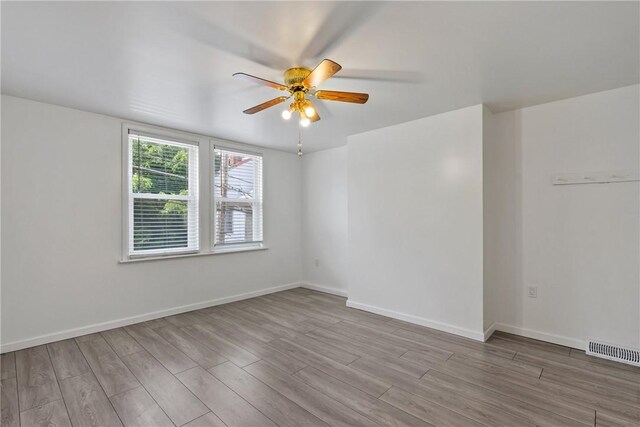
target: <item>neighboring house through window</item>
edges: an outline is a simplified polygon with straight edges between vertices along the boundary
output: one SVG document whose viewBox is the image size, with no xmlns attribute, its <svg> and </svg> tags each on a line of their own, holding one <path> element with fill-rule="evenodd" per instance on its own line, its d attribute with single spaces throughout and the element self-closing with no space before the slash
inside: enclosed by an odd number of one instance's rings
<svg viewBox="0 0 640 427">
<path fill-rule="evenodd" d="M 216 218 L 214 246 L 255 244 L 262 242 L 262 156 L 217 148 L 214 151 L 214 194 Z"/>
</svg>

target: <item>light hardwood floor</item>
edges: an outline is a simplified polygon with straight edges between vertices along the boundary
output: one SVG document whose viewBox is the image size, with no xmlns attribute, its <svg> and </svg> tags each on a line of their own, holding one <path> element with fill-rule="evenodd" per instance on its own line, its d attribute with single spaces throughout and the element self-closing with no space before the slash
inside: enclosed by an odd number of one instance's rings
<svg viewBox="0 0 640 427">
<path fill-rule="evenodd" d="M 586 356 L 584 352 L 498 332 L 485 344 L 453 335 L 345 307 L 345 299 L 301 288 L 234 303 L 218 306 L 2 355 L 1 426 L 187 426 L 305 426 L 309 425 L 410 426 L 440 425 L 461 426 L 595 425 L 600 426 L 640 425 L 640 369 Z"/>
</svg>

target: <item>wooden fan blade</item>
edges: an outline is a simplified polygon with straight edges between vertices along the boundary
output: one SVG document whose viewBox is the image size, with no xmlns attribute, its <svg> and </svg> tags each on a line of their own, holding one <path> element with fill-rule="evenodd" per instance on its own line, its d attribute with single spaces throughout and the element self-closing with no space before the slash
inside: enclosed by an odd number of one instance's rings
<svg viewBox="0 0 640 427">
<path fill-rule="evenodd" d="M 303 82 L 303 85 L 308 88 L 312 88 L 317 86 L 327 79 L 332 76 L 339 71 L 342 67 L 334 61 L 328 59 L 324 59 L 305 79 Z"/>
<path fill-rule="evenodd" d="M 289 98 L 286 96 L 282 96 L 277 98 L 276 98 L 258 105 L 243 111 L 243 113 L 248 114 L 253 114 L 261 111 L 268 108 L 279 104 L 287 100 Z"/>
<path fill-rule="evenodd" d="M 345 42 L 351 34 L 366 24 L 377 12 L 383 6 L 382 2 L 369 2 L 347 1 L 345 2 L 335 2 L 330 11 L 325 17 L 321 24 L 315 26 L 316 31 L 310 39 L 309 43 L 301 52 L 295 63 L 302 63 L 306 60 L 325 58 L 325 54 L 335 49 Z"/>
<path fill-rule="evenodd" d="M 366 103 L 370 95 L 363 93 L 344 92 L 338 91 L 331 91 L 321 90 L 315 92 L 314 96 L 319 99 L 334 101 L 355 103 L 362 104 Z"/>
<path fill-rule="evenodd" d="M 235 76 L 239 76 L 249 80 L 255 83 L 281 90 L 285 91 L 289 89 L 281 84 L 275 82 L 260 78 L 255 76 L 240 72 L 232 74 Z"/>
</svg>

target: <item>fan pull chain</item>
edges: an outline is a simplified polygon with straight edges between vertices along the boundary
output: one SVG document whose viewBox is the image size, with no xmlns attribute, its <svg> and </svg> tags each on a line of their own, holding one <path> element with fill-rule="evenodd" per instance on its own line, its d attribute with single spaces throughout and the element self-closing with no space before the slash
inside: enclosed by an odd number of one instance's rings
<svg viewBox="0 0 640 427">
<path fill-rule="evenodd" d="M 302 155 L 302 151 L 301 132 L 301 126 L 299 123 L 298 128 L 298 145 L 297 143 L 298 151 L 297 153 L 300 158 Z"/>
</svg>

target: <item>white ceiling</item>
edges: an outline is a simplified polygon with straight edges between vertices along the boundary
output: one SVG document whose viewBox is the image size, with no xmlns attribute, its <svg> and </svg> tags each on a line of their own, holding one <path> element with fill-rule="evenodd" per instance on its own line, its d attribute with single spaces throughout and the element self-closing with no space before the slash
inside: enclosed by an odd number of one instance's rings
<svg viewBox="0 0 640 427">
<path fill-rule="evenodd" d="M 640 71 L 639 2 L 413 2 L 409 3 L 337 2 L 37 2 L 1 2 L 2 93 L 253 144 L 294 151 L 297 140 L 297 124 L 280 119 L 281 105 L 250 116 L 241 111 L 282 94 L 231 76 L 240 71 L 281 82 L 281 70 L 294 65 L 314 66 L 324 57 L 333 59 L 344 67 L 340 73 L 320 88 L 371 93 L 366 105 L 317 101 L 322 120 L 303 130 L 303 141 L 306 152 L 345 144 L 348 135 L 484 102 L 493 112 L 507 110 L 637 83 Z"/>
</svg>

